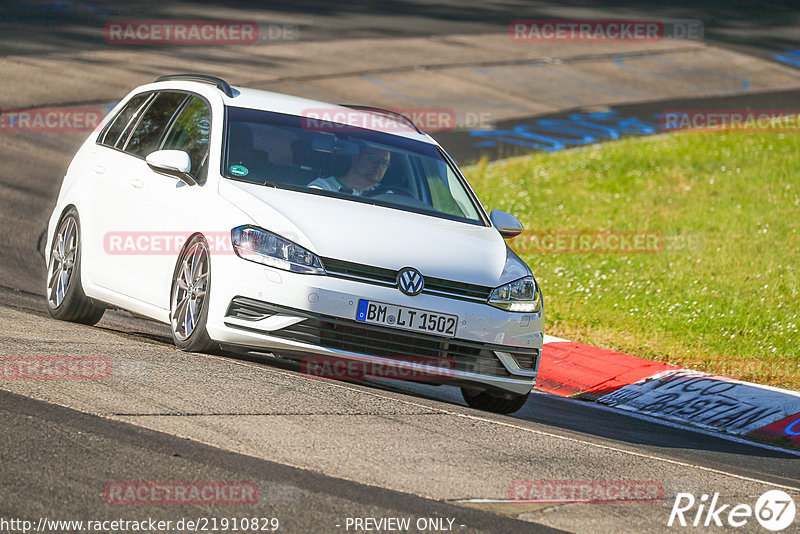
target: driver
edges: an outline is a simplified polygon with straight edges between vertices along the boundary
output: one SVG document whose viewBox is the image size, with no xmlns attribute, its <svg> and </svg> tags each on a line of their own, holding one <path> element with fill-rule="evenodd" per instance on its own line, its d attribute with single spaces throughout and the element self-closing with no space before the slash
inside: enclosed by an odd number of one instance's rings
<svg viewBox="0 0 800 534">
<path fill-rule="evenodd" d="M 383 178 L 390 162 L 390 151 L 371 146 L 365 146 L 353 160 L 349 170 L 345 175 L 339 178 L 332 176 L 324 178 L 320 177 L 311 182 L 308 187 L 316 188 L 331 191 L 341 192 L 358 196 L 377 187 Z"/>
</svg>

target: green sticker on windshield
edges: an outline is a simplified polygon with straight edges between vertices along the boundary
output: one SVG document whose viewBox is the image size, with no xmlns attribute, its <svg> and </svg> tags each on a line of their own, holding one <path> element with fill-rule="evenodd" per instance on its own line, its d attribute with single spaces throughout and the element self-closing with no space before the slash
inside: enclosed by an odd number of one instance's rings
<svg viewBox="0 0 800 534">
<path fill-rule="evenodd" d="M 245 167 L 241 165 L 234 165 L 229 168 L 229 172 L 234 175 L 237 176 L 246 176 L 249 172 L 249 170 Z"/>
</svg>

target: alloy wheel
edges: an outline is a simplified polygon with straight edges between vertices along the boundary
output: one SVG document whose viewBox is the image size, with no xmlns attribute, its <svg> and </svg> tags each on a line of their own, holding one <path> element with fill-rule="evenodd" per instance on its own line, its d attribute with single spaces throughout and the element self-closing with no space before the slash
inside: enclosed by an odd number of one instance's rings
<svg viewBox="0 0 800 534">
<path fill-rule="evenodd" d="M 62 222 L 57 232 L 56 241 L 52 249 L 48 273 L 48 280 L 47 291 L 49 303 L 52 308 L 58 308 L 64 300 L 74 270 L 78 246 L 77 225 L 75 219 L 67 216 Z"/>
<path fill-rule="evenodd" d="M 173 284 L 171 311 L 171 322 L 173 331 L 177 339 L 183 341 L 190 337 L 197 327 L 205 304 L 208 284 L 209 262 L 209 256 L 207 246 L 202 242 L 197 242 L 185 253 L 178 273 Z"/>
</svg>

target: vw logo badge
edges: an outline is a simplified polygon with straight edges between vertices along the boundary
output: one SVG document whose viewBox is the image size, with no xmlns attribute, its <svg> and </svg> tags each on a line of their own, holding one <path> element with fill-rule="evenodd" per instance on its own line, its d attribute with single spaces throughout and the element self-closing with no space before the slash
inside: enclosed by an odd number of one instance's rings
<svg viewBox="0 0 800 534">
<path fill-rule="evenodd" d="M 419 294 L 424 289 L 424 280 L 422 274 L 414 268 L 407 267 L 400 270 L 397 276 L 397 287 L 404 293 L 411 296 Z"/>
</svg>

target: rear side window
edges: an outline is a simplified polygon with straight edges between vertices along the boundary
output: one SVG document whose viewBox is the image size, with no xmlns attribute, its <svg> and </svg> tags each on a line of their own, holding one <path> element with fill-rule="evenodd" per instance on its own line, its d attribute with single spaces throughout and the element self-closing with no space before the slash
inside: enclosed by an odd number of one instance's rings
<svg viewBox="0 0 800 534">
<path fill-rule="evenodd" d="M 166 137 L 162 149 L 183 150 L 189 154 L 191 162 L 191 172 L 195 175 L 202 164 L 208 151 L 211 122 L 210 110 L 208 104 L 202 99 L 192 96 L 183 107 Z"/>
<path fill-rule="evenodd" d="M 124 107 L 117 115 L 98 139 L 98 143 L 111 147 L 115 146 L 122 133 L 126 126 L 136 114 L 139 109 L 144 103 L 151 93 L 146 93 L 132 97 Z"/>
<path fill-rule="evenodd" d="M 184 93 L 163 92 L 158 94 L 140 118 L 125 146 L 124 151 L 137 156 L 144 157 L 156 150 L 168 124 L 188 95 Z"/>
</svg>

